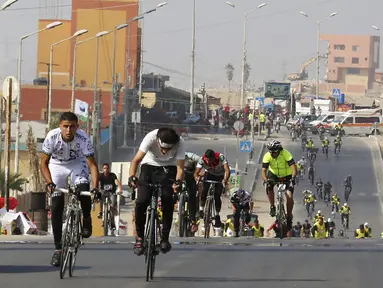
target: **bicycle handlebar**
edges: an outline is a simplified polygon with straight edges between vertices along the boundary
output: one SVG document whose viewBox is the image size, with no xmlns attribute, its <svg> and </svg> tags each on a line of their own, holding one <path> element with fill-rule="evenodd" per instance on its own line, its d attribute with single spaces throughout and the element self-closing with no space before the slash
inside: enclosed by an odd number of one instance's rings
<svg viewBox="0 0 383 288">
<path fill-rule="evenodd" d="M 222 184 L 223 185 L 222 181 L 207 180 L 203 181 L 205 182 L 215 184 Z"/>
<path fill-rule="evenodd" d="M 68 194 L 70 190 L 71 189 L 60 188 L 56 188 L 55 190 L 60 192 Z M 92 193 L 88 191 L 81 191 L 80 194 L 80 196 L 92 196 L 93 193 Z"/>
</svg>

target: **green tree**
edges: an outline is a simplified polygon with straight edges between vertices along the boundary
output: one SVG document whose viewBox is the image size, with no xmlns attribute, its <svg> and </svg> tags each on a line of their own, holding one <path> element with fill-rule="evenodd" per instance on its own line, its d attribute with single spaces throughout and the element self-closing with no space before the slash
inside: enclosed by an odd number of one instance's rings
<svg viewBox="0 0 383 288">
<path fill-rule="evenodd" d="M 227 79 L 229 83 L 229 91 L 231 91 L 231 83 L 233 79 L 234 73 L 235 68 L 234 67 L 231 63 L 227 63 L 225 67 Z"/>
<path fill-rule="evenodd" d="M 20 173 L 16 174 L 12 173 L 10 173 L 10 177 L 9 186 L 11 190 L 22 191 L 23 191 L 23 186 L 27 181 L 27 179 L 23 178 Z M 4 170 L 0 170 L 0 189 L 2 197 L 6 196 L 5 195 L 4 187 L 5 181 L 5 172 Z"/>
</svg>

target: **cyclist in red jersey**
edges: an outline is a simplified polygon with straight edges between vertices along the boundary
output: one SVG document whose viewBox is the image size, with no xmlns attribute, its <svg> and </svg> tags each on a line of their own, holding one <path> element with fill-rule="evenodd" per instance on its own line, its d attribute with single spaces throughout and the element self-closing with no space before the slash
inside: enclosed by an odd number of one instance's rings
<svg viewBox="0 0 383 288">
<path fill-rule="evenodd" d="M 226 159 L 224 155 L 218 152 L 208 149 L 198 162 L 194 176 L 197 182 L 198 181 L 200 172 L 203 167 L 206 170 L 204 178 L 206 180 L 219 181 L 223 183 L 223 185 L 219 184 L 215 184 L 215 193 L 214 197 L 215 207 L 217 214 L 215 221 L 215 227 L 221 227 L 221 223 L 219 213 L 221 209 L 222 202 L 221 197 L 223 191 L 223 187 L 227 185 L 230 177 L 230 168 Z M 203 216 L 203 211 L 205 204 L 210 184 L 205 182 L 203 185 L 200 201 L 199 217 L 202 218 Z"/>
</svg>

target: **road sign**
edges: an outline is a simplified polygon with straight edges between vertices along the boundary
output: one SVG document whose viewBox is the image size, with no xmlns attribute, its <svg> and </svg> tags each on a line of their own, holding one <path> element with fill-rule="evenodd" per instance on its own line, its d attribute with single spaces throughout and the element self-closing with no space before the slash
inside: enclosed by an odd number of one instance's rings
<svg viewBox="0 0 383 288">
<path fill-rule="evenodd" d="M 256 97 L 255 99 L 256 101 L 260 101 L 261 107 L 262 108 L 263 108 L 265 99 L 264 97 Z"/>
<path fill-rule="evenodd" d="M 250 141 L 241 141 L 240 144 L 240 152 L 251 152 L 252 146 L 252 142 Z"/>
<path fill-rule="evenodd" d="M 338 88 L 333 88 L 332 91 L 332 96 L 335 97 L 340 97 L 341 95 L 341 90 Z"/>
<path fill-rule="evenodd" d="M 141 112 L 139 111 L 135 111 L 137 112 L 132 112 L 132 123 L 140 123 L 141 121 Z"/>
<path fill-rule="evenodd" d="M 18 95 L 18 83 L 17 79 L 13 76 L 9 76 L 7 77 L 6 77 L 3 83 L 2 91 L 4 100 L 5 99 L 8 100 L 9 96 L 9 84 L 11 78 L 12 80 L 12 101 L 14 101 L 17 99 Z"/>
<path fill-rule="evenodd" d="M 244 129 L 244 123 L 241 121 L 236 121 L 233 126 L 236 131 L 240 131 Z"/>
</svg>

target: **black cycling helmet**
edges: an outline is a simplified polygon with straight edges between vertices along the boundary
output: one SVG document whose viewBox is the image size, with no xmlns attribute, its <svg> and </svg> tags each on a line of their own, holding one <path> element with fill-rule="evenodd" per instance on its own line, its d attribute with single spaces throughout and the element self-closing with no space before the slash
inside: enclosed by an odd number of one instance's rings
<svg viewBox="0 0 383 288">
<path fill-rule="evenodd" d="M 205 155 L 207 159 L 213 159 L 215 156 L 215 152 L 211 149 L 207 149 L 209 150 L 206 150 L 205 154 L 203 155 Z"/>
<path fill-rule="evenodd" d="M 267 145 L 268 150 L 271 151 L 279 151 L 283 149 L 282 146 L 281 142 L 277 140 L 274 140 L 270 141 Z"/>
<path fill-rule="evenodd" d="M 163 127 L 158 129 L 157 136 L 158 142 L 161 147 L 166 149 L 170 149 L 176 144 L 180 141 L 180 137 L 174 129 L 166 127 Z"/>
</svg>

